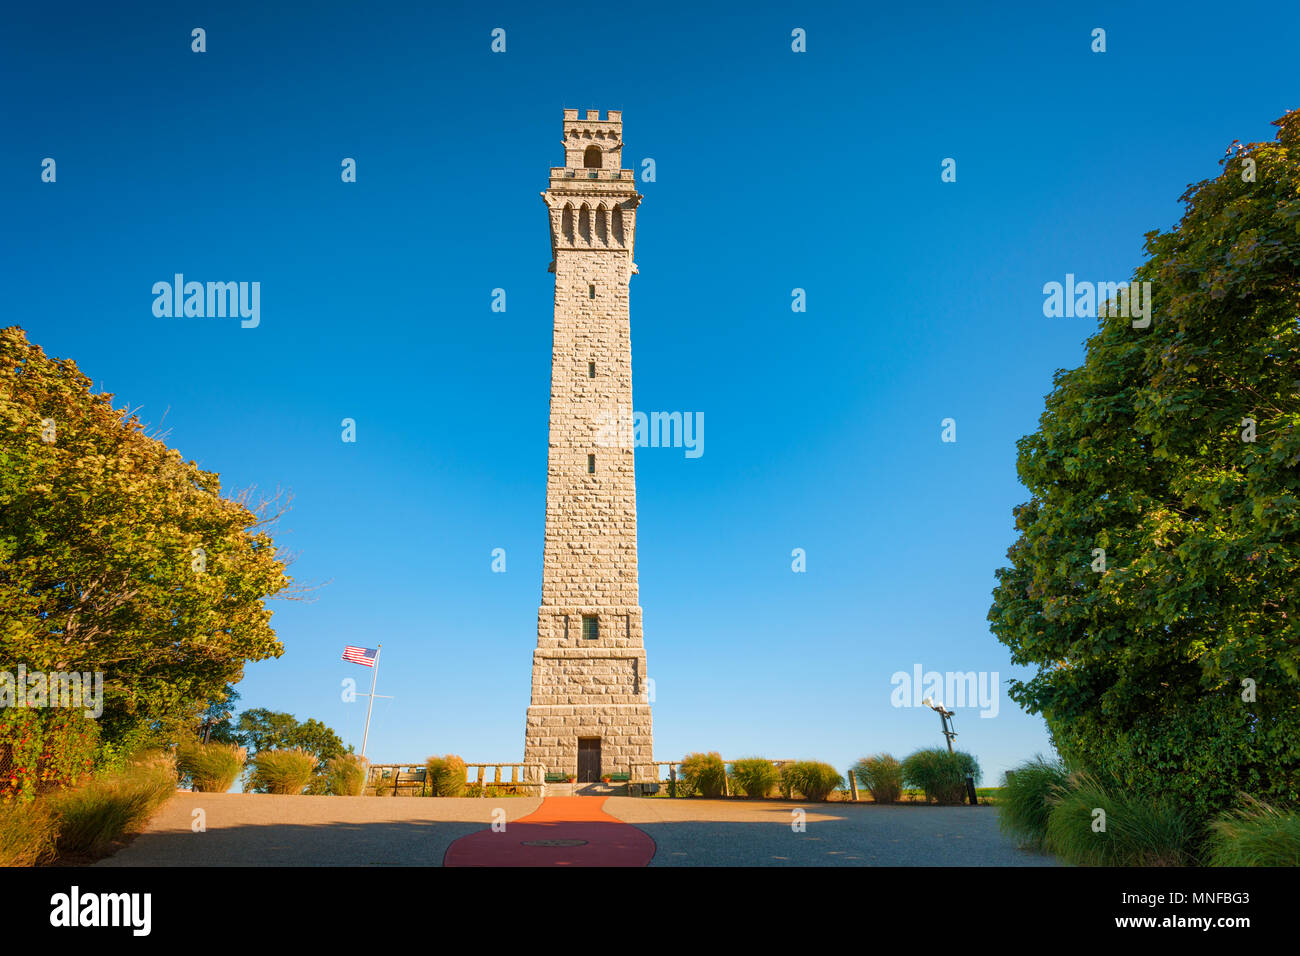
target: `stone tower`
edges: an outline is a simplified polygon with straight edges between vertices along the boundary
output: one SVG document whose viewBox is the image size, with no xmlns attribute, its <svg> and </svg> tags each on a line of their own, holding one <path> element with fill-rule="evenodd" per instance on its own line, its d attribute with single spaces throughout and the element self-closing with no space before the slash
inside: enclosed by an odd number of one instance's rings
<svg viewBox="0 0 1300 956">
<path fill-rule="evenodd" d="M 526 728 L 525 763 L 543 765 L 548 773 L 576 774 L 580 782 L 596 781 L 604 774 L 632 773 L 635 780 L 652 773 L 652 732 L 638 591 L 634 449 L 629 428 L 632 402 L 629 296 L 638 195 L 631 170 L 621 169 L 622 112 L 611 110 L 603 121 L 597 111 L 564 110 L 565 165 L 550 169 L 549 188 L 541 194 L 548 208 L 555 288 L 543 585 Z"/>
</svg>

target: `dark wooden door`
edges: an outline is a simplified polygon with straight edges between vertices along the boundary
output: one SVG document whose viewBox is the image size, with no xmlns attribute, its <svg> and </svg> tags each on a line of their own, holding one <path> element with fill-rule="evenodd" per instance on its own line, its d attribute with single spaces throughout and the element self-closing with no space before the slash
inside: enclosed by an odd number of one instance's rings
<svg viewBox="0 0 1300 956">
<path fill-rule="evenodd" d="M 590 783 L 599 781 L 601 766 L 601 738 L 578 738 L 578 759 L 577 780 L 581 783 Z"/>
</svg>

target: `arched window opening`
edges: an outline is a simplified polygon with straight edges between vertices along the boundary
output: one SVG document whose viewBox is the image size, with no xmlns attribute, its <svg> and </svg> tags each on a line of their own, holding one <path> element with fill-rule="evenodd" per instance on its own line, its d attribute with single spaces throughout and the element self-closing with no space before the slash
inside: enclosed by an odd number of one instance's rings
<svg viewBox="0 0 1300 956">
<path fill-rule="evenodd" d="M 584 154 L 584 167 L 590 169 L 598 169 L 602 168 L 602 153 L 600 147 L 593 144 L 587 147 Z"/>
<path fill-rule="evenodd" d="M 597 239 L 603 244 L 608 244 L 607 217 L 608 211 L 602 202 L 598 207 L 596 211 L 595 231 Z"/>
<path fill-rule="evenodd" d="M 588 205 L 585 202 L 581 207 L 579 213 L 578 230 L 579 234 L 584 242 L 589 244 L 591 240 L 591 213 Z"/>
<path fill-rule="evenodd" d="M 618 245 L 625 245 L 624 225 L 621 205 L 616 205 L 613 210 L 612 225 L 612 232 L 614 240 Z"/>
<path fill-rule="evenodd" d="M 562 215 L 561 232 L 565 241 L 571 244 L 574 238 L 574 221 L 573 208 L 571 204 L 566 204 L 563 210 Z"/>
</svg>

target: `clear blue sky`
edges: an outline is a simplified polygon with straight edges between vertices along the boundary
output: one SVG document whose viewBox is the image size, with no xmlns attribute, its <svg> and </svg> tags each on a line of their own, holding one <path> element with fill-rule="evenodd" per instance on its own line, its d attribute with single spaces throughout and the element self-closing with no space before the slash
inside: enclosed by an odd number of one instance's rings
<svg viewBox="0 0 1300 956">
<path fill-rule="evenodd" d="M 890 706 L 891 674 L 914 669 L 1015 673 L 985 622 L 996 570 L 1014 536 L 1011 509 L 1028 496 L 1015 477 L 1015 440 L 1034 429 L 1055 368 L 1077 366 L 1094 320 L 1044 318 L 1042 284 L 1065 279 L 1125 280 L 1140 260 L 1143 233 L 1175 223 L 1184 186 L 1212 174 L 1230 141 L 1272 139 L 1270 121 L 1295 104 L 1297 7 L 1228 15 L 1211 3 L 1091 4 L 1082 12 L 963 4 L 868 8 L 856 3 L 717 8 L 696 4 L 318 4 L 264 3 L 14 6 L 0 41 L 5 136 L 0 162 L 5 319 L 170 430 L 170 443 L 235 487 L 290 488 L 295 502 L 278 535 L 300 583 L 318 585 L 314 603 L 273 605 L 284 657 L 248 667 L 241 702 L 323 719 L 359 748 L 365 706 L 340 702 L 340 680 L 370 673 L 338 660 L 345 643 L 385 646 L 369 756 L 395 762 L 453 750 L 470 760 L 520 760 L 541 580 L 552 282 L 542 189 L 561 158 L 562 108 L 624 110 L 626 166 L 654 157 L 658 181 L 642 184 L 632 301 L 635 407 L 705 413 L 705 455 L 651 447 L 637 451 L 641 590 L 659 760 L 697 749 L 830 760 L 843 769 L 863 753 L 941 744 L 934 713 Z M 261 324 L 153 316 L 151 286 L 180 272 L 192 279 L 261 281 Z M 1043 724 L 1003 697 L 996 719 L 958 711 L 957 728 L 993 783 L 1002 769 L 1048 746 Z M 208 53 L 190 52 L 191 28 L 206 28 Z M 358 183 L 339 181 L 344 156 L 358 160 Z M 942 418 L 957 419 L 958 442 L 940 443 Z M 790 52 L 792 28 L 807 30 L 808 53 Z M 1090 52 L 1092 28 L 1107 29 L 1107 53 Z M 791 313 L 792 288 L 807 289 L 808 312 Z M 943 158 L 957 159 L 957 183 L 940 183 Z M 57 183 L 40 182 L 42 158 L 57 160 Z M 489 52 L 494 27 L 507 30 L 507 53 Z M 340 441 L 342 418 L 357 420 L 357 443 Z M 807 573 L 791 573 L 794 547 L 807 549 Z M 495 547 L 507 549 L 507 573 L 490 571 Z M 496 287 L 508 290 L 505 314 L 489 310 Z"/>
</svg>

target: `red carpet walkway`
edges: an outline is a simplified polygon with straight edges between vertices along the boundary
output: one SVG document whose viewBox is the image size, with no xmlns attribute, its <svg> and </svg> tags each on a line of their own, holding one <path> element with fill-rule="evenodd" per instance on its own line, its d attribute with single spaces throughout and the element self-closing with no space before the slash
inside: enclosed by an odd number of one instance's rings
<svg viewBox="0 0 1300 956">
<path fill-rule="evenodd" d="M 459 838 L 448 847 L 442 863 L 446 866 L 646 866 L 656 853 L 655 843 L 646 833 L 603 812 L 604 797 L 546 797 L 536 811 L 507 824 L 504 832 L 494 832 L 491 828 Z"/>
</svg>

